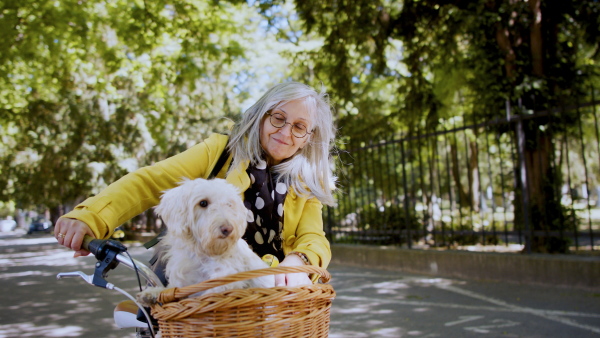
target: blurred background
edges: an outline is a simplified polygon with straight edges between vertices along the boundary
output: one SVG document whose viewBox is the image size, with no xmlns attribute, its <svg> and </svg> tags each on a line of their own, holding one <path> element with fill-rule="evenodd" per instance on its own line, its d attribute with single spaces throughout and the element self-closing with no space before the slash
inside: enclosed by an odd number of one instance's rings
<svg viewBox="0 0 600 338">
<path fill-rule="evenodd" d="M 324 211 L 327 234 L 332 242 L 493 251 L 594 254 L 600 247 L 600 135 L 598 122 L 600 89 L 600 3 L 595 0 L 403 0 L 295 0 L 211 0 L 110 0 L 3 0 L 0 4 L 0 231 L 49 232 L 59 217 L 124 174 L 185 150 L 214 132 L 226 133 L 241 113 L 274 84 L 294 79 L 328 91 L 334 106 L 338 136 L 333 155 L 339 180 L 338 206 Z M 147 238 L 158 231 L 161 225 L 150 210 L 121 226 L 124 238 Z"/>
</svg>

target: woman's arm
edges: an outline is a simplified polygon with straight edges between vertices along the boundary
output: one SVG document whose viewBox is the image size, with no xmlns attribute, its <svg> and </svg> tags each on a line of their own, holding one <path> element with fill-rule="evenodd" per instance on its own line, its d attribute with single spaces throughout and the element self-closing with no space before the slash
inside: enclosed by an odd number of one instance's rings
<svg viewBox="0 0 600 338">
<path fill-rule="evenodd" d="M 56 224 L 65 237 L 80 238 L 73 233 L 67 233 L 72 225 L 80 223 L 68 222 L 64 219 L 78 220 L 87 225 L 96 238 L 107 238 L 116 227 L 158 203 L 162 192 L 174 187 L 184 178 L 192 178 L 205 177 L 214 164 L 227 143 L 227 136 L 214 134 L 205 141 L 179 154 L 150 166 L 142 168 L 126 175 L 112 184 L 96 196 L 89 198 L 79 205 L 72 211 L 61 217 Z M 81 241 L 75 240 L 66 245 L 74 250 L 80 250 Z M 73 227 L 73 232 L 81 232 Z"/>
<path fill-rule="evenodd" d="M 287 199 L 284 213 L 285 221 L 283 236 L 284 244 L 284 250 L 286 257 L 280 266 L 297 266 L 306 264 L 310 264 L 326 268 L 331 260 L 331 256 L 330 245 L 323 230 L 322 211 L 322 203 L 315 198 L 307 199 L 296 196 L 291 190 L 288 195 L 291 199 L 288 204 Z M 276 285 L 286 285 L 291 286 L 311 283 L 307 274 L 285 274 L 287 275 L 276 275 Z M 302 258 L 303 254 L 307 261 Z"/>
<path fill-rule="evenodd" d="M 286 217 L 284 225 L 284 250 L 286 254 L 293 251 L 300 252 L 306 255 L 310 263 L 326 269 L 331 259 L 330 244 L 326 237 L 323 229 L 322 204 L 318 199 L 314 198 L 306 199 L 297 196 L 291 191 L 293 201 L 289 208 L 284 208 L 284 217 Z"/>
</svg>

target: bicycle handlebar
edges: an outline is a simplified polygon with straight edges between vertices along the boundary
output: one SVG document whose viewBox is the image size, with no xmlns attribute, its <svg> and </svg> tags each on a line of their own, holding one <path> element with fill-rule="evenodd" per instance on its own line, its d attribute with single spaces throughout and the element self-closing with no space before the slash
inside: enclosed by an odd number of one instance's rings
<svg viewBox="0 0 600 338">
<path fill-rule="evenodd" d="M 118 291 L 127 296 L 137 304 L 144 314 L 148 323 L 152 322 L 151 318 L 143 307 L 135 301 L 133 297 L 123 290 L 108 282 L 104 279 L 108 271 L 115 268 L 120 262 L 144 278 L 151 287 L 163 286 L 161 279 L 149 267 L 127 255 L 122 254 L 128 249 L 124 245 L 119 242 L 111 240 L 101 240 L 85 235 L 81 247 L 86 250 L 90 251 L 98 261 L 96 263 L 96 269 L 93 275 L 88 275 L 80 271 L 59 273 L 57 279 L 65 277 L 80 277 L 89 284 L 104 288 Z M 153 337 L 155 337 L 152 325 L 148 324 Z"/>
<path fill-rule="evenodd" d="M 104 240 L 96 239 L 90 236 L 86 235 L 83 240 L 82 244 L 82 248 L 89 251 L 100 261 L 104 260 L 110 252 L 116 252 L 115 259 L 120 263 L 133 270 L 138 272 L 150 285 L 154 287 L 163 285 L 159 277 L 148 267 L 144 264 L 123 254 L 127 249 L 122 243 L 111 240 Z"/>
<path fill-rule="evenodd" d="M 88 250 L 89 251 L 93 254 L 94 254 L 95 256 L 96 252 L 92 252 L 93 249 L 90 249 L 90 244 L 93 240 L 97 240 L 95 238 L 88 235 L 85 235 L 83 241 L 81 245 L 82 249 Z"/>
</svg>

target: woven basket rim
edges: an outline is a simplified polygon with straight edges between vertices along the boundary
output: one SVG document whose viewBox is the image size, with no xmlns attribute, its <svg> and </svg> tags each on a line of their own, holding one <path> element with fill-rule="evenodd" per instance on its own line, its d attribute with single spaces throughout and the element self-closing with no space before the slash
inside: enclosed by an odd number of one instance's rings
<svg viewBox="0 0 600 338">
<path fill-rule="evenodd" d="M 161 320 L 171 320 L 175 318 L 181 319 L 180 315 L 185 313 L 185 317 L 195 315 L 200 315 L 216 311 L 221 312 L 240 307 L 239 303 L 243 303 L 242 307 L 253 307 L 257 309 L 271 306 L 275 304 L 285 304 L 293 307 L 295 303 L 306 307 L 305 310 L 310 310 L 305 298 L 310 298 L 312 302 L 318 302 L 323 301 L 330 302 L 334 299 L 336 294 L 333 288 L 330 284 L 313 284 L 294 287 L 283 286 L 270 288 L 261 288 L 233 289 L 216 293 L 210 293 L 191 298 L 187 298 L 174 302 L 152 305 L 152 315 Z"/>
<path fill-rule="evenodd" d="M 320 275 L 321 282 L 326 283 L 331 279 L 330 273 L 325 269 L 320 267 L 309 265 L 302 266 L 282 267 L 282 266 L 241 272 L 222 277 L 204 281 L 199 283 L 183 287 L 169 288 L 161 291 L 157 301 L 164 304 L 183 299 L 193 294 L 203 291 L 209 290 L 213 288 L 235 282 L 264 276 L 281 274 L 286 273 L 314 273 Z"/>
<path fill-rule="evenodd" d="M 242 278 L 253 278 L 257 276 L 299 272 L 317 273 L 324 277 L 323 280 L 329 281 L 331 275 L 324 269 L 312 266 L 303 267 L 283 267 L 263 269 L 232 275 L 182 288 L 185 292 L 178 292 L 177 288 L 168 289 L 168 294 L 174 298 L 169 302 L 152 305 L 152 314 L 158 321 L 162 333 L 164 338 L 210 336 L 231 336 L 252 338 L 265 336 L 328 338 L 331 305 L 336 293 L 331 285 L 320 283 L 296 286 L 280 286 L 265 288 L 232 289 L 219 292 L 210 292 L 197 296 L 176 300 L 175 294 L 179 296 L 186 294 L 190 295 L 198 291 L 198 284 L 202 288 L 207 289 L 236 281 Z"/>
</svg>

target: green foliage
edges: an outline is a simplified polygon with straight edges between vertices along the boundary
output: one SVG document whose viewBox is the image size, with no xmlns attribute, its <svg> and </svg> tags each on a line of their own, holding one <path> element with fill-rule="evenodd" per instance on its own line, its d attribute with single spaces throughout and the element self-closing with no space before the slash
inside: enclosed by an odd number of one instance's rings
<svg viewBox="0 0 600 338">
<path fill-rule="evenodd" d="M 528 2 L 449 1 L 305 1 L 295 1 L 299 19 L 309 40 L 314 34 L 323 38 L 323 46 L 317 51 L 312 51 L 297 67 L 331 87 L 334 101 L 338 102 L 339 124 L 347 135 L 366 133 L 376 136 L 401 129 L 412 131 L 418 123 L 432 129 L 443 118 L 465 113 L 479 121 L 504 115 L 506 98 L 526 97 L 525 103 L 538 110 L 556 103 L 556 97 L 578 92 L 584 78 L 596 73 L 599 52 L 598 23 L 599 4 L 590 2 L 570 1 L 541 1 L 541 29 L 539 38 L 532 33 L 536 15 Z M 277 7 L 281 2 L 260 1 L 264 13 L 274 13 L 263 9 Z M 543 47 L 541 60 L 533 49 L 539 42 Z M 535 107 L 529 98 L 536 96 Z"/>
<path fill-rule="evenodd" d="M 14 203 L 8 203 L 0 202 L 0 219 L 6 219 L 8 216 L 13 217 L 15 213 L 15 207 Z"/>
<path fill-rule="evenodd" d="M 374 202 L 363 206 L 356 214 L 346 215 L 345 220 L 331 230 L 339 235 L 333 240 L 337 243 L 352 243 L 367 244 L 390 245 L 409 245 L 409 237 L 411 242 L 419 239 L 422 234 L 421 227 L 421 222 L 415 214 L 410 214 L 401 205 L 377 206 Z"/>
<path fill-rule="evenodd" d="M 373 148 L 354 154 L 355 150 L 399 134 L 410 139 L 435 131 L 454 128 L 456 120 L 467 125 L 506 116 L 506 99 L 521 98 L 524 109 L 512 109 L 515 114 L 587 101 L 590 87 L 600 85 L 598 66 L 600 55 L 600 4 L 589 1 L 541 1 L 541 31 L 535 35 L 534 1 L 345 0 L 337 1 L 302 0 L 212 1 L 168 0 L 59 1 L 5 0 L 0 6 L 0 172 L 0 201 L 16 201 L 20 206 L 74 204 L 127 172 L 179 152 L 215 131 L 226 132 L 238 113 L 270 85 L 290 78 L 318 87 L 322 82 L 335 103 L 340 137 L 338 147 L 344 159 L 339 173 L 343 183 L 368 200 L 364 208 L 389 207 L 404 198 L 426 204 L 432 196 L 434 175 L 419 170 L 445 160 L 436 146 L 410 141 L 402 151 L 397 145 L 386 156 Z M 554 153 L 552 138 L 576 130 L 577 117 L 572 110 L 560 117 L 563 127 L 548 129 L 545 120 L 533 120 L 525 124 L 527 151 L 532 159 Z M 456 160 L 465 165 L 470 143 L 478 135 L 469 135 L 463 140 L 444 146 L 461 152 Z M 512 130 L 509 126 L 481 131 L 501 140 Z M 394 196 L 401 184 L 401 179 L 408 180 L 400 196 Z M 546 208 L 556 204 L 556 196 L 548 196 Z M 579 146 L 566 138 L 560 147 Z M 584 177 L 582 168 L 573 168 L 574 176 Z M 545 144 L 535 141 L 539 135 L 551 140 Z M 392 214 L 378 215 L 376 219 L 393 219 Z M 584 127 L 587 136 L 596 132 L 588 126 Z M 507 142 L 498 142 L 498 150 L 509 146 Z M 552 183 L 554 189 L 562 183 L 557 177 Z M 538 41 L 543 48 L 541 54 L 535 51 Z M 545 172 L 537 172 L 539 186 Z M 466 185 L 466 176 L 454 180 Z M 593 158 L 596 149 L 585 149 Z M 366 168 L 363 172 L 345 165 Z M 373 222 L 363 211 L 362 218 Z"/>
<path fill-rule="evenodd" d="M 245 70 L 246 56 L 244 51 L 261 39 L 252 31 L 245 31 L 246 27 L 257 27 L 256 15 L 248 6 L 208 1 L 139 1 L 135 0 L 95 1 L 24 1 L 6 0 L 0 7 L 0 108 L 0 201 L 17 201 L 19 209 L 40 204 L 52 208 L 65 204 L 69 207 L 131 170 L 155 162 L 193 145 L 212 132 L 226 132 L 247 96 L 234 79 Z"/>
<path fill-rule="evenodd" d="M 409 236 L 414 240 L 419 239 L 422 221 L 415 214 L 405 209 L 400 205 L 391 205 L 387 207 L 378 207 L 373 204 L 369 204 L 359 212 L 359 223 L 364 229 L 369 230 L 375 234 L 379 233 L 387 235 L 380 238 L 380 244 L 405 244 Z"/>
<path fill-rule="evenodd" d="M 472 124 L 507 116 L 507 101 L 522 105 L 524 109 L 512 109 L 510 114 L 529 114 L 535 110 L 542 110 L 589 100 L 589 84 L 597 82 L 600 41 L 598 37 L 599 3 L 586 1 L 460 1 L 417 0 L 399 1 L 304 1 L 295 1 L 297 10 L 306 31 L 324 38 L 323 46 L 300 65 L 331 86 L 334 98 L 338 103 L 338 124 L 344 137 L 340 148 L 346 150 L 355 138 L 382 139 L 392 133 L 402 132 L 409 137 L 436 130 L 439 124 L 459 115 Z M 547 166 L 554 151 L 551 140 L 558 130 L 544 130 L 547 120 L 537 119 L 525 134 L 525 158 L 541 158 Z M 529 162 L 529 182 L 540 195 L 535 197 L 533 208 L 546 209 L 557 203 L 556 196 L 544 195 L 543 181 L 547 168 L 536 168 Z M 533 220 L 535 230 L 552 229 L 551 223 Z M 379 173 L 375 172 L 367 176 L 351 177 L 355 181 L 378 180 Z M 577 119 L 572 116 L 564 120 L 565 130 Z M 366 186 L 362 192 L 368 196 L 374 188 Z M 504 133 L 512 129 L 494 130 L 490 128 L 487 132 Z M 536 142 L 539 137 L 545 139 L 544 143 Z"/>
</svg>

